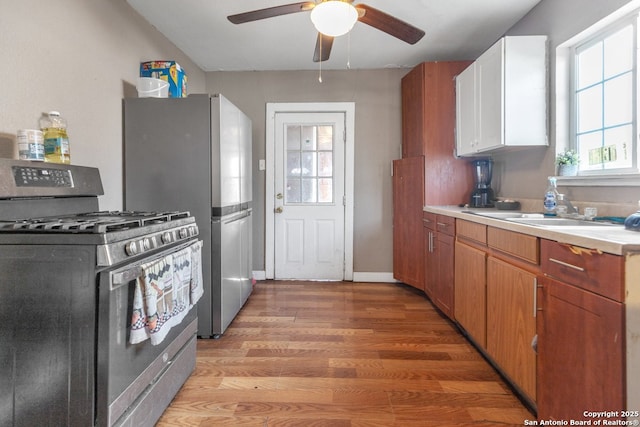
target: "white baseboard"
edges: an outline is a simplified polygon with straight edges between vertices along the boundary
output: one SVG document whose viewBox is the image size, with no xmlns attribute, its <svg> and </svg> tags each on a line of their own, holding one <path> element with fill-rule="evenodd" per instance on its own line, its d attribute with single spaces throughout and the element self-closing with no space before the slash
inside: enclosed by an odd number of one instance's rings
<svg viewBox="0 0 640 427">
<path fill-rule="evenodd" d="M 253 279 L 259 281 L 257 280 L 261 281 L 266 280 L 266 271 L 254 271 L 252 272 L 253 276 Z"/>
<path fill-rule="evenodd" d="M 389 272 L 353 272 L 353 282 L 375 282 L 394 283 L 398 281 L 393 278 L 393 273 Z M 254 271 L 252 272 L 254 280 L 259 281 L 266 280 L 266 271 Z"/>
<path fill-rule="evenodd" d="M 393 277 L 393 273 L 389 272 L 353 272 L 353 282 L 383 282 L 394 283 L 398 281 Z"/>
</svg>

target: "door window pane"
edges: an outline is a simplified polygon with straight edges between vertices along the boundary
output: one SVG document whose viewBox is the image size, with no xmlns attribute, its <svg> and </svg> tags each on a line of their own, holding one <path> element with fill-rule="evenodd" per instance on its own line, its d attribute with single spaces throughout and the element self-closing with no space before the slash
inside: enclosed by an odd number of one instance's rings
<svg viewBox="0 0 640 427">
<path fill-rule="evenodd" d="M 335 203 L 333 191 L 334 170 L 333 166 L 334 156 L 333 149 L 334 127 L 327 125 L 292 125 L 287 127 L 286 156 L 287 168 L 286 181 L 285 204 L 326 204 Z"/>
<path fill-rule="evenodd" d="M 301 126 L 287 126 L 286 139 L 287 137 L 287 150 L 300 150 L 301 134 Z"/>
<path fill-rule="evenodd" d="M 287 177 L 285 197 L 286 202 L 291 203 L 301 203 L 301 179 L 291 177 Z"/>
<path fill-rule="evenodd" d="M 297 177 L 301 175 L 300 153 L 297 151 L 292 152 L 287 152 L 287 175 L 293 177 Z"/>
<path fill-rule="evenodd" d="M 318 150 L 333 150 L 333 126 L 318 126 Z"/>
<path fill-rule="evenodd" d="M 317 138 L 316 131 L 316 126 L 302 126 L 302 150 L 316 150 L 316 142 Z"/>
<path fill-rule="evenodd" d="M 316 152 L 303 152 L 302 155 L 302 176 L 316 176 Z"/>
<path fill-rule="evenodd" d="M 327 152 L 318 152 L 318 176 L 329 177 L 333 175 L 333 151 Z"/>
<path fill-rule="evenodd" d="M 319 180 L 319 189 L 318 194 L 319 192 L 318 201 L 320 203 L 329 203 L 333 202 L 333 179 L 328 179 L 324 178 Z"/>
<path fill-rule="evenodd" d="M 317 202 L 317 191 L 316 193 L 317 180 L 314 178 L 310 179 L 302 179 L 302 198 L 300 202 L 310 204 L 308 203 L 313 203 Z"/>
</svg>

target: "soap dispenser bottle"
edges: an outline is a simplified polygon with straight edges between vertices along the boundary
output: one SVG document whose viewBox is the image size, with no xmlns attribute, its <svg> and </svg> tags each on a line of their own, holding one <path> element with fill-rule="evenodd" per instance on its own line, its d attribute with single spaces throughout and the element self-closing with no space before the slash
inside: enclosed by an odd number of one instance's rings
<svg viewBox="0 0 640 427">
<path fill-rule="evenodd" d="M 544 215 L 549 216 L 555 216 L 558 198 L 558 194 L 556 181 L 556 177 L 548 177 L 548 186 L 545 192 L 544 197 L 543 206 L 544 204 Z"/>
</svg>

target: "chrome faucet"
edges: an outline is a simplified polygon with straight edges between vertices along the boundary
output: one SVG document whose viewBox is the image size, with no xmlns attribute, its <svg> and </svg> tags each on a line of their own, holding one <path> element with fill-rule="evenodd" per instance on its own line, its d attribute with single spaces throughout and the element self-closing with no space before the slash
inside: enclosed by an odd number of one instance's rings
<svg viewBox="0 0 640 427">
<path fill-rule="evenodd" d="M 567 214 L 572 215 L 579 215 L 579 209 L 572 205 L 571 201 L 563 194 L 558 194 L 558 205 L 561 205 L 566 206 L 567 210 Z"/>
</svg>

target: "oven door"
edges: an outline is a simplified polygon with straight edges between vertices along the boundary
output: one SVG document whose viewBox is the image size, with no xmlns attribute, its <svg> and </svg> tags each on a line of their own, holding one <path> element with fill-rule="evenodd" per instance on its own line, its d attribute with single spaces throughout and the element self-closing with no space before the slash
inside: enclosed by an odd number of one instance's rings
<svg viewBox="0 0 640 427">
<path fill-rule="evenodd" d="M 98 276 L 99 290 L 96 395 L 96 426 L 153 425 L 195 367 L 195 349 L 197 326 L 197 309 L 191 306 L 179 324 L 173 325 L 160 343 L 153 345 L 149 339 L 135 344 L 130 343 L 132 317 L 137 278 L 143 273 L 142 266 L 164 258 L 194 244 L 197 240 L 191 240 L 116 269 L 101 272 Z"/>
</svg>

